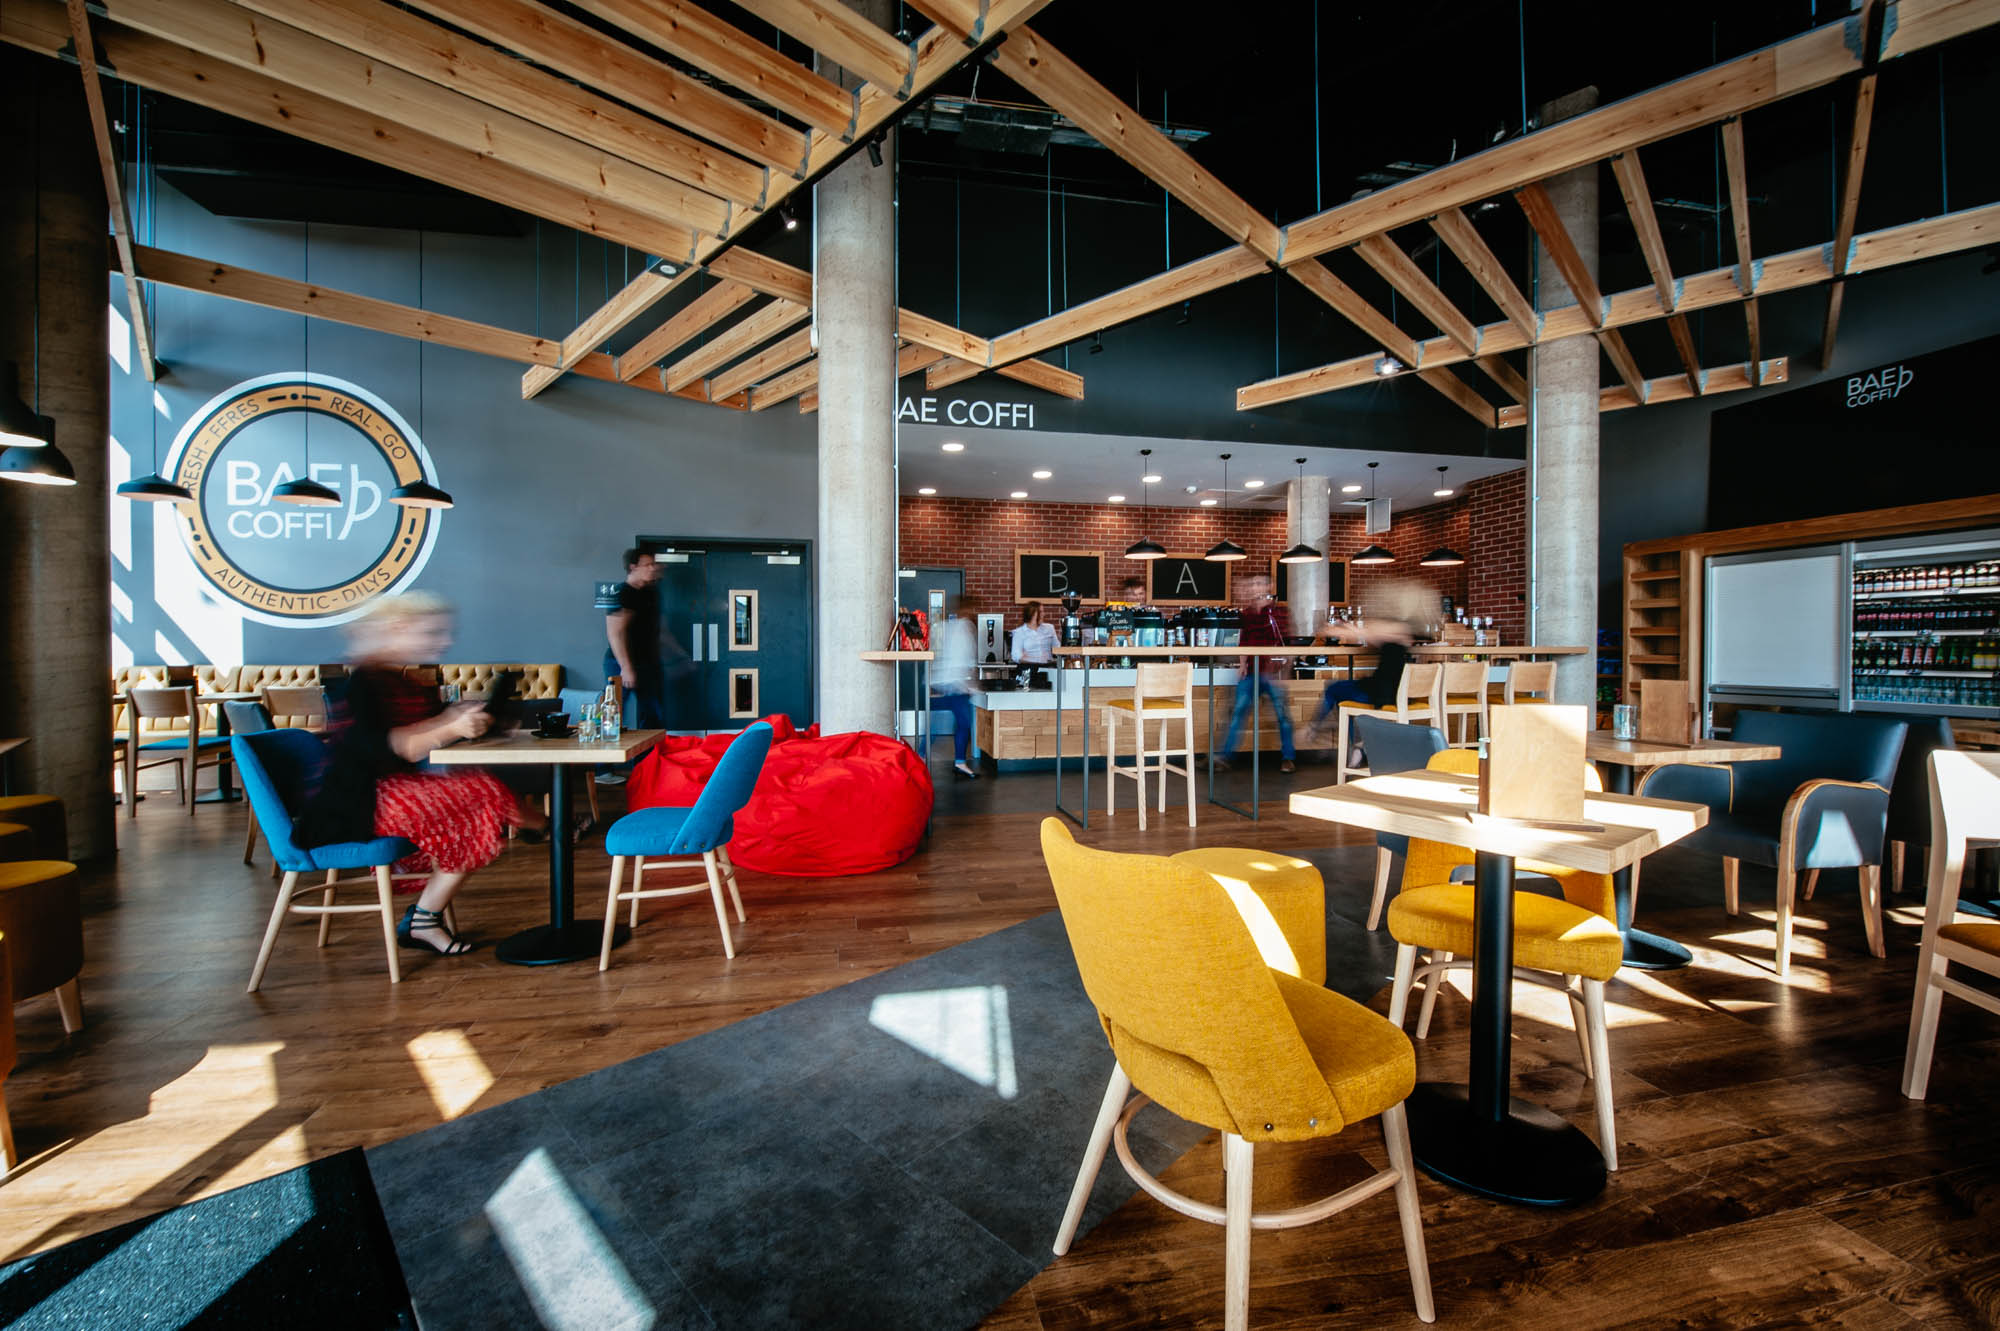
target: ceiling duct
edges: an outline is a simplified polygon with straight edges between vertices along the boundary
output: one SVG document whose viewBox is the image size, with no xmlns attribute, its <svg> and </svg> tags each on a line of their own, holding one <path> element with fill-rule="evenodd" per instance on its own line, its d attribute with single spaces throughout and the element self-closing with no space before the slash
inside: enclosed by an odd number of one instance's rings
<svg viewBox="0 0 2000 1331">
<path fill-rule="evenodd" d="M 1056 124 L 1056 113 L 1043 108 L 973 102 L 963 106 L 959 135 L 960 146 L 987 151 L 1038 156 L 1045 153 Z"/>
<path fill-rule="evenodd" d="M 1391 509 L 1392 501 L 1388 496 L 1364 501 L 1364 533 L 1370 535 L 1387 532 L 1391 529 Z"/>
</svg>

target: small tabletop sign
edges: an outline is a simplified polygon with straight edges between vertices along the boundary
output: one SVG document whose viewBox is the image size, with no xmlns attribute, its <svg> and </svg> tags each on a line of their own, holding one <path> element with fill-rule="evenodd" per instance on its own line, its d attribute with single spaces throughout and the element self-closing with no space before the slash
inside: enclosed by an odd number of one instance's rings
<svg viewBox="0 0 2000 1331">
<path fill-rule="evenodd" d="M 1581 706 L 1547 705 L 1511 705 L 1490 708 L 1490 738 L 1480 765 L 1479 814 L 1489 817 L 1544 824 L 1583 825 L 1585 801 L 1583 771 L 1586 760 L 1587 709 Z"/>
<path fill-rule="evenodd" d="M 1646 679 L 1639 688 L 1639 738 L 1644 741 L 1685 746 L 1694 741 L 1694 711 L 1689 683 L 1683 680 L 1663 679 Z"/>
</svg>

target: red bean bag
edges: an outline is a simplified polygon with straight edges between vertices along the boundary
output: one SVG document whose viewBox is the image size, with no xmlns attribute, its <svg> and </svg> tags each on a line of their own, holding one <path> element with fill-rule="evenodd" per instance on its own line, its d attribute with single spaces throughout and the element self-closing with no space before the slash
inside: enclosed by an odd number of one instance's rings
<svg viewBox="0 0 2000 1331">
<path fill-rule="evenodd" d="M 933 786 L 924 764 L 909 747 L 887 736 L 861 731 L 822 737 L 817 725 L 800 732 L 783 714 L 763 718 L 774 730 L 774 740 L 750 801 L 735 817 L 729 852 L 736 863 L 758 872 L 801 877 L 837 876 L 878 871 L 901 863 L 916 851 L 933 808 Z M 693 806 L 733 735 L 669 736 L 635 766 L 627 787 L 630 808 Z"/>
</svg>

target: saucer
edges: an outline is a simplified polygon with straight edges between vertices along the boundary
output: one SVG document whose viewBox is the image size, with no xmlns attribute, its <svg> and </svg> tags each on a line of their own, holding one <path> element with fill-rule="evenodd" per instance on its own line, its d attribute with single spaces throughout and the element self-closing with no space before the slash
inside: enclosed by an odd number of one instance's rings
<svg viewBox="0 0 2000 1331">
<path fill-rule="evenodd" d="M 560 731 L 552 732 L 539 729 L 534 729 L 529 732 L 533 737 L 543 739 L 564 739 L 574 737 L 577 732 L 576 727 L 570 726 Z"/>
</svg>

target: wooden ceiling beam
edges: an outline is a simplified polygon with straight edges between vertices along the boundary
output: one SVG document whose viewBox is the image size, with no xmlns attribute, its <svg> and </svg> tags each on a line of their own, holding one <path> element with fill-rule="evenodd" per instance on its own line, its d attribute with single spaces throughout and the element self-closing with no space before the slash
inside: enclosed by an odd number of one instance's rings
<svg viewBox="0 0 2000 1331">
<path fill-rule="evenodd" d="M 897 95 L 907 95 L 915 79 L 915 47 L 906 45 L 839 0 L 734 0 L 739 7 L 759 17 L 864 80 Z"/>
<path fill-rule="evenodd" d="M 1265 261 L 1242 246 L 1232 246 L 1086 302 L 991 339 L 995 367 L 1069 342 L 1268 271 Z"/>
<path fill-rule="evenodd" d="M 750 352 L 808 317 L 808 308 L 789 301 L 773 300 L 662 372 L 661 380 L 669 392 L 674 391 L 705 377 L 713 371 Z"/>
<path fill-rule="evenodd" d="M 1430 218 L 1430 226 L 1523 336 L 1531 339 L 1535 336 L 1539 321 L 1531 304 L 1462 210 L 1449 207 Z"/>
<path fill-rule="evenodd" d="M 912 344 L 905 344 L 899 348 L 896 375 L 899 380 L 908 375 L 931 367 L 946 359 L 945 354 L 933 348 Z"/>
<path fill-rule="evenodd" d="M 1649 381 L 1643 398 L 1624 385 L 1607 386 L 1599 391 L 1599 411 L 1606 412 L 1682 400 L 1697 395 L 1690 389 L 1687 376 L 1678 373 Z M 1707 396 L 1753 388 L 1751 367 L 1745 362 L 1701 371 L 1706 386 L 1699 395 Z M 1757 380 L 1766 383 L 1780 383 L 1789 380 L 1789 362 L 1781 357 L 1766 361 L 1758 370 Z M 1499 410 L 1499 428 L 1514 428 L 1526 424 L 1527 412 L 1523 406 L 1509 406 Z"/>
<path fill-rule="evenodd" d="M 1851 253 L 1848 272 L 1853 275 L 1933 257 L 2000 244 L 2000 202 L 1856 236 Z M 1237 389 L 1238 410 L 1246 410 L 1378 381 L 1372 356 L 1365 355 L 1280 376 Z M 1811 246 L 1760 260 L 1759 294 L 1771 294 L 1808 287 L 1832 278 L 1823 246 Z M 1745 302 L 1733 266 L 1681 278 L 1679 314 Z M 1653 284 L 1616 293 L 1605 302 L 1605 328 L 1618 328 L 1669 317 Z M 1580 307 L 1566 306 L 1545 315 L 1540 341 L 1595 333 Z M 1504 320 L 1482 328 L 1482 345 L 1490 355 L 1534 345 Z M 1432 368 L 1469 359 L 1443 336 L 1423 342 L 1418 364 Z M 1717 391 L 1712 371 L 1704 371 L 1710 379 L 1701 392 Z M 1676 397 L 1693 395 L 1684 382 Z M 1744 375 L 1763 372 L 1743 364 Z M 1658 392 L 1654 379 L 1648 393 Z"/>
<path fill-rule="evenodd" d="M 466 31 L 779 172 L 795 174 L 802 170 L 808 144 L 805 134 L 764 115 L 720 91 L 586 25 L 530 0 L 410 0 L 414 7 Z"/>
<path fill-rule="evenodd" d="M 705 396 L 705 385 L 700 383 L 671 392 L 656 380 L 642 379 L 629 382 L 625 386 L 665 396 L 675 397 L 707 405 L 742 411 L 748 408 L 747 394 L 740 393 L 730 398 L 712 401 Z M 602 353 L 591 353 L 575 364 L 570 371 L 580 376 L 610 383 L 621 383 L 617 376 L 614 358 Z"/>
<path fill-rule="evenodd" d="M 137 273 L 131 220 L 123 183 L 122 170 L 113 147 L 88 10 L 83 0 L 67 0 L 67 14 L 84 89 L 87 111 L 105 189 L 117 263 L 126 290 L 128 318 L 143 375 L 148 382 L 156 381 L 158 374 L 157 354 L 149 316 Z"/>
<path fill-rule="evenodd" d="M 760 382 L 790 369 L 802 362 L 814 358 L 813 329 L 805 327 L 738 362 L 722 373 L 710 377 L 708 384 L 709 397 L 716 400 L 725 399 Z"/>
<path fill-rule="evenodd" d="M 1084 376 L 1041 360 L 1024 360 L 1000 367 L 995 371 L 1001 375 L 1043 390 L 1076 400 L 1082 400 L 1086 394 Z"/>
<path fill-rule="evenodd" d="M 1623 383 L 1643 401 L 1647 391 L 1647 381 L 1639 369 L 1621 333 L 1614 329 L 1607 328 L 1596 334 L 1601 346 Z"/>
<path fill-rule="evenodd" d="M 727 232 L 732 204 L 618 157 L 596 152 L 570 138 L 293 27 L 258 16 L 225 0 L 99 0 L 112 20 L 297 89 L 413 129 L 489 160 L 505 163 L 565 187 L 703 232 Z"/>
<path fill-rule="evenodd" d="M 749 408 L 752 412 L 762 411 L 795 397 L 817 383 L 819 365 L 815 357 L 768 381 L 751 389 L 748 394 Z"/>
<path fill-rule="evenodd" d="M 1479 333 L 1471 322 L 1417 266 L 1391 237 L 1379 235 L 1366 238 L 1355 247 L 1355 252 L 1395 290 L 1415 307 L 1469 356 L 1478 354 Z"/>
<path fill-rule="evenodd" d="M 1704 373 L 1687 318 L 1683 314 L 1675 313 L 1666 319 L 1672 341 L 1694 394 L 1699 395 L 1703 389 L 1702 378 Z"/>
<path fill-rule="evenodd" d="M 1637 150 L 1633 149 L 1612 158 L 1611 164 L 1649 272 L 1652 277 L 1663 308 L 1676 311 L 1679 303 L 1678 290 Z M 1701 390 L 1703 372 L 1685 315 L 1674 313 L 1668 319 L 1669 331 L 1693 392 L 1698 395 Z"/>
<path fill-rule="evenodd" d="M 1515 191 L 1515 197 L 1543 245 L 1551 261 L 1567 284 L 1577 304 L 1585 313 L 1593 328 L 1602 326 L 1604 319 L 1604 300 L 1595 279 L 1567 230 L 1551 197 L 1539 182 L 1531 182 Z"/>
<path fill-rule="evenodd" d="M 927 391 L 934 391 L 975 377 L 986 371 L 982 365 L 947 357 L 942 357 L 926 367 L 925 387 Z"/>
<path fill-rule="evenodd" d="M 379 299 L 156 248 L 134 244 L 132 250 L 139 277 L 155 284 L 210 294 L 245 303 L 514 361 L 540 365 L 554 364 L 560 353 L 557 344 L 550 340 Z M 115 248 L 109 255 L 111 270 L 120 268 Z"/>
<path fill-rule="evenodd" d="M 579 7 L 734 87 L 824 132 L 844 137 L 852 130 L 856 112 L 853 95 L 805 66 L 787 58 L 700 7 L 677 0 L 576 0 Z"/>
<path fill-rule="evenodd" d="M 1316 259 L 1283 270 L 1333 309 L 1379 342 L 1383 351 L 1397 357 L 1407 365 L 1414 365 L 1421 353 L 1417 340 L 1402 330 Z"/>
<path fill-rule="evenodd" d="M 946 355 L 973 363 L 977 367 L 983 368 L 990 353 L 990 343 L 985 339 L 906 309 L 898 309 L 898 335 L 903 340 L 936 349 Z"/>
<path fill-rule="evenodd" d="M 722 281 L 702 293 L 617 358 L 619 378 L 628 381 L 638 378 L 704 331 L 714 326 L 757 297 L 758 292 L 738 283 Z"/>
<path fill-rule="evenodd" d="M 1760 322 L 1755 298 L 1756 276 L 1751 239 L 1742 119 L 1733 117 L 1721 123 L 1720 129 L 1735 249 L 1737 285 L 1747 298 L 1744 307 L 1748 337 L 1749 365 L 1753 381 L 1761 372 L 1760 345 Z"/>
<path fill-rule="evenodd" d="M 1460 407 L 1486 428 L 1497 428 L 1497 416 L 1494 406 L 1449 368 L 1427 368 L 1416 371 L 1417 377 L 1437 390 L 1449 400 Z"/>
<path fill-rule="evenodd" d="M 378 0 L 235 0 L 241 6 L 446 87 L 745 208 L 755 208 L 768 190 L 769 168 L 745 160 L 499 50 Z"/>
<path fill-rule="evenodd" d="M 1284 230 L 1286 265 L 1357 243 L 1363 237 L 1420 222 L 1448 207 L 1462 207 L 1625 151 L 1709 125 L 1831 82 L 1861 69 L 1860 42 L 1850 19 L 1831 23 L 1599 109 L 1579 115 L 1293 223 Z M 2000 0 L 1899 0 L 1895 30 L 1883 48 L 1883 59 L 1902 57 L 2000 21 Z"/>
<path fill-rule="evenodd" d="M 1530 390 L 1525 377 L 1508 362 L 1498 355 L 1478 356 L 1473 363 L 1512 398 L 1515 403 L 1526 404 Z"/>
<path fill-rule="evenodd" d="M 1872 71 L 1863 75 L 1857 82 L 1847 154 L 1845 159 L 1832 254 L 1836 280 L 1830 285 L 1819 362 L 1823 370 L 1831 364 L 1844 295 L 1845 280 L 1858 212 L 1858 207 L 1869 143 L 1878 76 Z M 1869 0 L 1864 17 L 1879 22 L 1880 0 Z"/>
</svg>

